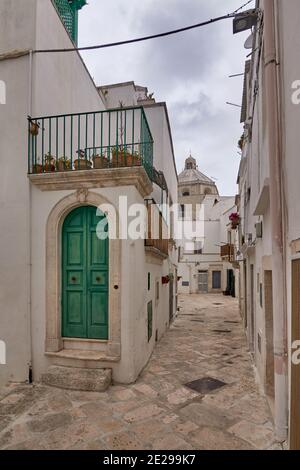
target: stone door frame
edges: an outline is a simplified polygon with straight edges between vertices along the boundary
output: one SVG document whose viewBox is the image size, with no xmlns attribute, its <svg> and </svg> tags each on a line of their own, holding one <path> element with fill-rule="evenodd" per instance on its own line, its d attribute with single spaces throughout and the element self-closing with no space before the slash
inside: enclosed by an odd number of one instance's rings
<svg viewBox="0 0 300 470">
<path fill-rule="evenodd" d="M 54 207 L 48 217 L 46 229 L 46 328 L 45 353 L 54 353 L 63 350 L 63 341 L 61 333 L 61 321 L 62 317 L 61 306 L 61 257 L 62 253 L 61 240 L 62 226 L 66 216 L 74 209 L 82 205 L 91 205 L 97 207 L 102 204 L 110 204 L 114 206 L 116 216 L 116 220 L 111 219 L 112 215 L 106 212 L 108 223 L 117 223 L 117 228 L 119 225 L 119 216 L 117 208 L 109 201 L 100 194 L 84 189 L 80 189 L 75 192 L 61 199 Z M 121 241 L 118 238 L 109 240 L 109 306 L 108 310 L 109 330 L 108 340 L 106 343 L 106 356 L 115 358 L 120 357 L 121 351 L 121 313 L 120 309 L 121 303 Z"/>
</svg>

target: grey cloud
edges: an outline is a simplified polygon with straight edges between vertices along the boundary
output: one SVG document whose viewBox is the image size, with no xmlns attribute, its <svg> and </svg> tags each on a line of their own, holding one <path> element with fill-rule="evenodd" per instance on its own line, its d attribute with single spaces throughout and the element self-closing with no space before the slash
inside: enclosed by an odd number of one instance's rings
<svg viewBox="0 0 300 470">
<path fill-rule="evenodd" d="M 237 148 L 237 141 L 241 133 L 241 127 L 239 123 L 239 110 L 225 105 L 225 101 L 240 103 L 242 90 L 242 79 L 228 79 L 228 74 L 242 72 L 246 53 L 242 45 L 248 33 L 233 37 L 231 19 L 217 24 L 171 37 L 128 46 L 83 54 L 88 66 L 96 82 L 101 84 L 133 80 L 140 85 L 146 86 L 154 93 L 157 100 L 167 101 L 170 117 L 178 170 L 182 169 L 184 160 L 190 148 L 198 159 L 202 170 L 217 178 L 220 191 L 229 194 L 235 192 L 236 171 L 238 163 Z M 131 0 L 126 3 L 122 0 L 107 1 L 103 0 L 89 0 L 90 5 L 84 8 L 80 14 L 80 44 L 101 43 L 141 36 L 176 28 L 211 18 L 232 11 L 244 2 L 240 0 L 157 0 Z"/>
</svg>

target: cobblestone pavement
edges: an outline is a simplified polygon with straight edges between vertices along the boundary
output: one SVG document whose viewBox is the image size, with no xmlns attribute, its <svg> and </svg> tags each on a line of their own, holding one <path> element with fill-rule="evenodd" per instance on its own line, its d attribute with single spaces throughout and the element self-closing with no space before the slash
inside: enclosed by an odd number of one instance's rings
<svg viewBox="0 0 300 470">
<path fill-rule="evenodd" d="M 129 386 L 114 385 L 104 393 L 66 391 L 38 385 L 12 385 L 0 391 L 0 449 L 155 449 L 186 450 L 191 449 L 276 449 L 281 447 L 274 442 L 272 421 L 265 399 L 258 391 L 243 333 L 236 301 L 230 298 L 217 295 L 197 296 L 180 296 L 180 312 L 175 322 L 157 346 L 151 360 L 136 383 Z M 183 385 L 206 376 L 224 381 L 225 385 L 215 391 L 198 393 Z"/>
</svg>

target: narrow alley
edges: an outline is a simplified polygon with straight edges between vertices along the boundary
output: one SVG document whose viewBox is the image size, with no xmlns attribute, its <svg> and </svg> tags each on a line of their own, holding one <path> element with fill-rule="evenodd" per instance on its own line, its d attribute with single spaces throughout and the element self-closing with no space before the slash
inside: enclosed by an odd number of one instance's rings
<svg viewBox="0 0 300 470">
<path fill-rule="evenodd" d="M 274 441 L 272 421 L 265 399 L 260 393 L 255 380 L 238 311 L 237 300 L 220 295 L 181 295 L 179 302 L 180 311 L 176 320 L 157 346 L 151 359 L 136 383 L 129 386 L 114 385 L 103 393 L 66 391 L 39 385 L 10 385 L 2 390 L 0 404 L 0 449 L 107 449 L 116 450 L 157 449 L 196 450 L 207 449 L 281 449 Z"/>
</svg>

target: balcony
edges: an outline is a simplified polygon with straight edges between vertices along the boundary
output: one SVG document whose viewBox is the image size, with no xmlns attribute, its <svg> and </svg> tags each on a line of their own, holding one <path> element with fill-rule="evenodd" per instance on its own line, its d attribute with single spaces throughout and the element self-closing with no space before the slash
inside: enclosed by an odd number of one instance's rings
<svg viewBox="0 0 300 470">
<path fill-rule="evenodd" d="M 128 171 L 129 167 L 140 172 L 143 168 L 152 182 L 157 172 L 153 168 L 153 140 L 143 107 L 133 107 L 131 108 L 121 108 L 96 112 L 28 118 L 28 175 L 33 176 L 32 181 L 42 185 L 53 182 L 55 177 L 65 189 L 74 180 L 78 180 L 79 173 L 84 173 L 86 180 L 101 179 L 101 174 L 108 179 L 119 178 L 120 174 L 124 176 L 121 170 L 126 168 L 128 178 L 132 177 L 133 172 Z"/>
<path fill-rule="evenodd" d="M 231 244 L 227 244 L 223 246 L 221 246 L 220 254 L 222 258 L 222 259 L 227 260 L 230 262 L 233 261 L 234 255 L 234 246 Z"/>
<path fill-rule="evenodd" d="M 169 247 L 168 226 L 163 217 L 157 205 L 152 199 L 150 200 L 146 200 L 147 208 L 148 219 L 147 234 L 145 241 L 145 246 L 148 251 L 155 255 L 155 254 L 162 259 L 167 259 L 169 252 Z"/>
</svg>

